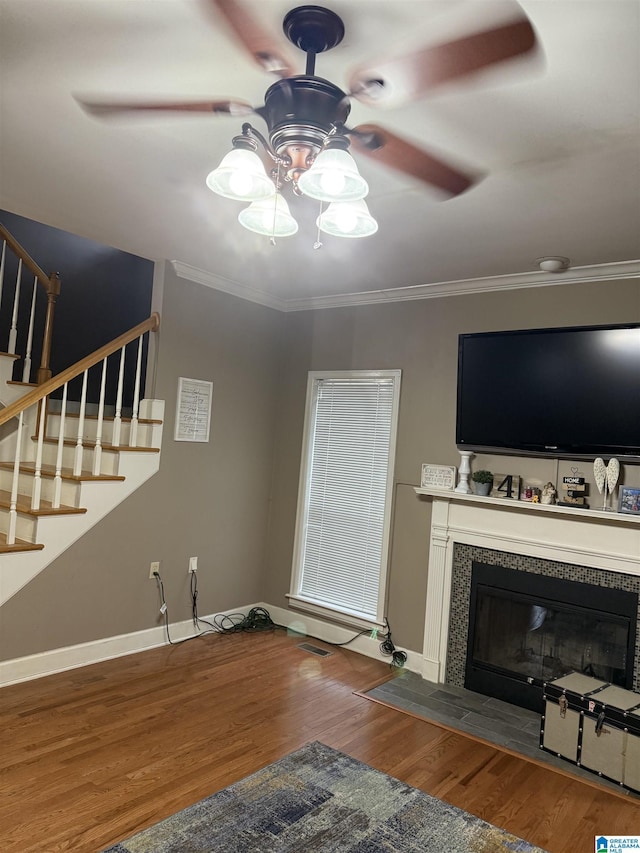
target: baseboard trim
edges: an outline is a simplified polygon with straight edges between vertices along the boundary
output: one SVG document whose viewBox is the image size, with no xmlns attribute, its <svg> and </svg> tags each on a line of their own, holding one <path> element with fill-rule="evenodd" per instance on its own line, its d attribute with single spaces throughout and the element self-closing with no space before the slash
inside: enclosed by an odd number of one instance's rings
<svg viewBox="0 0 640 853">
<path fill-rule="evenodd" d="M 156 648 L 167 644 L 165 625 L 160 625 L 152 628 L 51 650 L 37 654 L 0 662 L 0 688 L 14 684 L 32 680 L 77 668 Z M 194 635 L 193 623 L 191 619 L 169 624 L 172 641 L 181 640 Z M 242 613 L 246 615 L 252 607 L 258 607 L 263 605 L 255 604 L 201 617 L 211 622 L 218 616 Z"/>
<path fill-rule="evenodd" d="M 357 634 L 357 630 L 348 628 L 334 623 L 299 612 L 266 604 L 264 606 L 269 612 L 273 621 L 277 624 L 284 626 L 292 633 L 298 634 L 302 637 L 309 637 L 330 643 L 344 643 Z M 348 644 L 347 648 L 360 654 L 389 663 L 391 658 L 380 653 L 380 639 L 373 640 L 370 634 L 363 634 Z M 406 668 L 418 674 L 422 673 L 423 662 L 421 653 L 397 647 L 407 655 Z"/>
<path fill-rule="evenodd" d="M 0 662 L 0 688 L 85 666 L 152 649 L 167 644 L 166 633 L 163 624 L 149 629 L 110 637 Z M 217 617 L 241 613 L 245 615 L 254 607 L 266 608 L 275 623 L 302 637 L 309 637 L 330 643 L 344 643 L 357 633 L 352 629 L 287 609 L 263 603 L 257 603 L 202 617 L 211 623 Z M 391 659 L 380 652 L 380 641 L 372 639 L 370 635 L 361 635 L 346 647 L 360 654 L 389 663 Z M 172 641 L 181 640 L 194 635 L 192 619 L 174 623 L 169 625 Z M 402 649 L 407 653 L 406 668 L 418 673 L 422 671 L 422 657 L 420 653 Z"/>
</svg>

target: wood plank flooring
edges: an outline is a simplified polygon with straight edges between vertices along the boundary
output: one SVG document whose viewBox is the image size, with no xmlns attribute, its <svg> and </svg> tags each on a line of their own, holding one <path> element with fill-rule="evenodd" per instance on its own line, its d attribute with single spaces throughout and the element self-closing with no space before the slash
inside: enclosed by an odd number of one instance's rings
<svg viewBox="0 0 640 853">
<path fill-rule="evenodd" d="M 389 677 L 389 666 L 337 647 L 329 657 L 318 658 L 296 647 L 301 640 L 279 631 L 257 634 L 212 635 L 177 646 L 161 648 L 0 690 L 0 850 L 4 853 L 94 853 L 255 771 L 308 742 L 318 740 L 535 843 L 551 853 L 592 853 L 596 834 L 640 834 L 640 805 L 497 749 L 356 695 Z"/>
</svg>

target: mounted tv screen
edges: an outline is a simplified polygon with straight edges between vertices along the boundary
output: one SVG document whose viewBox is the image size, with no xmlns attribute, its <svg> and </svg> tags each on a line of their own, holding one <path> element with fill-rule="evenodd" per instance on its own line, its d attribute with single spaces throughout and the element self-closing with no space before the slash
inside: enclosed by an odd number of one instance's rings
<svg viewBox="0 0 640 853">
<path fill-rule="evenodd" d="M 577 458 L 608 456 L 639 460 L 640 454 L 640 324 L 610 326 L 540 329 L 459 335 L 456 441 L 459 449 L 554 457 Z"/>
</svg>

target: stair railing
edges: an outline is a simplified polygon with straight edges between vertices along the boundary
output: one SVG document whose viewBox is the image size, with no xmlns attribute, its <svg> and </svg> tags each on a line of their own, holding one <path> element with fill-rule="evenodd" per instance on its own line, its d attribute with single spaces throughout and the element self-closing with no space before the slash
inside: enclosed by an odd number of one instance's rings
<svg viewBox="0 0 640 853">
<path fill-rule="evenodd" d="M 120 447 L 122 431 L 122 411 L 126 352 L 128 347 L 135 349 L 135 374 L 131 420 L 127 446 L 136 447 L 139 415 L 142 355 L 145 333 L 158 330 L 160 323 L 159 313 L 154 312 L 150 317 L 68 368 L 34 388 L 18 400 L 0 410 L 0 426 L 16 418 L 15 445 L 7 538 L 6 543 L 13 546 L 16 540 L 21 464 L 30 441 L 24 432 L 27 424 L 31 425 L 37 435 L 33 465 L 34 477 L 29 498 L 32 511 L 40 508 L 46 420 L 50 395 L 62 388 L 62 398 L 59 418 L 51 508 L 59 508 L 61 504 L 63 453 L 65 442 L 65 424 L 68 414 L 68 385 L 77 377 L 83 376 L 79 405 L 77 431 L 72 469 L 75 477 L 82 475 L 86 447 L 85 422 L 87 415 L 87 392 L 89 371 L 97 365 L 100 372 L 100 389 L 97 407 L 97 420 L 90 472 L 94 476 L 100 476 L 103 445 L 103 432 L 106 392 L 107 363 L 110 356 L 119 353 L 118 379 L 114 407 L 115 413 L 112 440 L 108 447 Z"/>
<path fill-rule="evenodd" d="M 22 372 L 22 382 L 30 382 L 36 303 L 39 285 L 44 288 L 47 298 L 47 304 L 44 324 L 40 364 L 36 378 L 38 385 L 51 377 L 50 361 L 55 303 L 60 293 L 61 283 L 59 274 L 55 272 L 48 276 L 4 226 L 0 222 L 0 237 L 2 241 L 2 250 L 0 258 L 0 308 L 2 304 L 3 291 L 9 291 L 10 283 L 5 281 L 5 271 L 7 267 L 8 251 L 12 252 L 18 259 L 17 272 L 13 292 L 8 295 L 9 300 L 12 296 L 11 319 L 6 352 L 16 356 L 20 315 L 20 296 L 23 283 L 23 274 L 27 269 L 33 276 L 29 316 Z"/>
</svg>

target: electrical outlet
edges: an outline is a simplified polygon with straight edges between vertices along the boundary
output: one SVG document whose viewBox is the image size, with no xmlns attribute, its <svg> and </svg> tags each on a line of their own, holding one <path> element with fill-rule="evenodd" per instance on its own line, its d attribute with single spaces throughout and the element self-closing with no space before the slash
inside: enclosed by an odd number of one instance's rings
<svg viewBox="0 0 640 853">
<path fill-rule="evenodd" d="M 160 561 L 154 561 L 150 563 L 149 572 L 149 578 L 154 580 L 155 572 L 159 574 L 160 570 Z"/>
<path fill-rule="evenodd" d="M 198 560 L 197 556 L 193 556 L 189 558 L 189 573 L 193 573 L 197 572 L 197 562 Z"/>
</svg>

